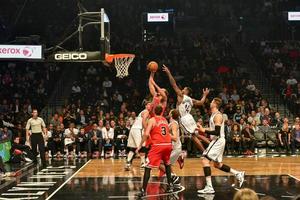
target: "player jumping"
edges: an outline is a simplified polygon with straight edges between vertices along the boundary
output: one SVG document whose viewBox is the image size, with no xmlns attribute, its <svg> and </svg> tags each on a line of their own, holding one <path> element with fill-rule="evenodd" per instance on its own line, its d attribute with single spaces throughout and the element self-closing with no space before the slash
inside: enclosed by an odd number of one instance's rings
<svg viewBox="0 0 300 200">
<path fill-rule="evenodd" d="M 151 72 L 150 74 L 149 81 L 149 86 L 150 94 L 151 94 L 153 98 L 152 103 L 152 110 L 150 113 L 151 116 L 154 116 L 154 110 L 157 105 L 161 105 L 163 109 L 162 116 L 167 106 L 168 94 L 167 90 L 158 86 L 154 80 L 154 76 L 155 72 Z"/>
<path fill-rule="evenodd" d="M 204 104 L 206 98 L 209 93 L 209 89 L 207 88 L 203 91 L 203 95 L 201 100 L 197 100 L 190 97 L 191 93 L 192 93 L 192 89 L 188 87 L 184 87 L 183 91 L 177 86 L 176 82 L 169 69 L 164 64 L 163 70 L 167 75 L 169 79 L 170 83 L 177 95 L 177 104 L 180 115 L 180 124 L 186 134 L 190 134 L 192 135 L 192 139 L 198 148 L 200 150 L 203 152 L 205 148 L 204 147 L 200 140 L 205 141 L 203 142 L 209 143 L 209 140 L 205 137 L 201 135 L 197 134 L 198 135 L 195 134 L 197 127 L 196 121 L 195 121 L 193 117 L 190 113 L 193 106 L 200 106 Z"/>
</svg>

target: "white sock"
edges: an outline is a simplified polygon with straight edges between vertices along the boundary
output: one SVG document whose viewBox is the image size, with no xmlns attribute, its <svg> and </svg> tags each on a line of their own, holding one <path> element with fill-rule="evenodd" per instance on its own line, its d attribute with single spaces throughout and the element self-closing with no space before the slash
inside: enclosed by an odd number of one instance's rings
<svg viewBox="0 0 300 200">
<path fill-rule="evenodd" d="M 127 162 L 130 163 L 131 163 L 132 160 L 134 155 L 134 152 L 130 151 L 127 156 Z"/>
<path fill-rule="evenodd" d="M 206 185 L 210 186 L 211 188 L 212 186 L 211 176 L 207 176 L 206 179 Z"/>
<path fill-rule="evenodd" d="M 234 174 L 235 175 L 236 175 L 240 172 L 232 168 L 230 168 L 230 173 Z"/>
<path fill-rule="evenodd" d="M 145 164 L 145 155 L 142 155 L 140 156 L 141 160 L 141 164 Z"/>
</svg>

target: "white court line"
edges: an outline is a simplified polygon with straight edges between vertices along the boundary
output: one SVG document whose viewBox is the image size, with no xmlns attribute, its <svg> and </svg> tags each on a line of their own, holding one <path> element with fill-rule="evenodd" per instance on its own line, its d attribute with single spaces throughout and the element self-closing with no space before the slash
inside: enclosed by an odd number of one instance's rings
<svg viewBox="0 0 300 200">
<path fill-rule="evenodd" d="M 285 198 L 295 198 L 295 196 L 291 196 L 283 195 L 280 197 Z"/>
<path fill-rule="evenodd" d="M 298 181 L 300 181 L 300 179 L 290 174 L 286 174 L 289 176 L 297 180 Z"/>
<path fill-rule="evenodd" d="M 87 162 L 80 168 L 72 175 L 59 187 L 47 198 L 45 199 L 48 200 L 53 196 L 55 195 L 53 194 L 55 194 L 67 183 L 75 176 L 78 172 L 88 164 L 91 160 L 90 160 Z"/>
</svg>

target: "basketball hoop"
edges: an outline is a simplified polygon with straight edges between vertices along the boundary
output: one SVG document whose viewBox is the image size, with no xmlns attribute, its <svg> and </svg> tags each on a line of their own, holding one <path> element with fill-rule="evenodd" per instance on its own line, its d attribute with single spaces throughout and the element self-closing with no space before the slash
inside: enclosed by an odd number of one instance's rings
<svg viewBox="0 0 300 200">
<path fill-rule="evenodd" d="M 110 64 L 114 62 L 115 67 L 117 71 L 117 73 L 116 77 L 123 78 L 127 76 L 128 76 L 128 69 L 130 65 L 135 57 L 135 55 L 133 54 L 106 54 L 105 58 L 106 62 Z"/>
</svg>

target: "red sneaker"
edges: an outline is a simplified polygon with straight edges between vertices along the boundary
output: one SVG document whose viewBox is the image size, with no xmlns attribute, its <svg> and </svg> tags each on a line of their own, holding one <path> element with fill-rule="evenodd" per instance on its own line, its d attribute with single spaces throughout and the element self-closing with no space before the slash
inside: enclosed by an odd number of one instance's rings
<svg viewBox="0 0 300 200">
<path fill-rule="evenodd" d="M 181 170 L 184 166 L 184 157 L 182 154 L 178 159 L 177 161 L 179 165 L 179 166 Z"/>
</svg>

